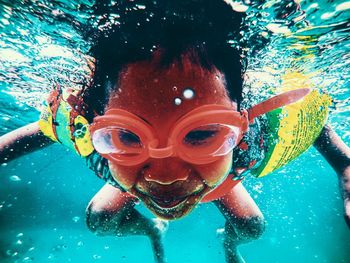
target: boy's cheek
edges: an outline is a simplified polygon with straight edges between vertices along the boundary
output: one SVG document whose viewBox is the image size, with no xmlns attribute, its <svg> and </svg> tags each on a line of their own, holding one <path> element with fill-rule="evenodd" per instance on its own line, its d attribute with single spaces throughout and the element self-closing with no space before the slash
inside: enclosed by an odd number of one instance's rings
<svg viewBox="0 0 350 263">
<path fill-rule="evenodd" d="M 222 157 L 218 160 L 212 163 L 206 165 L 198 166 L 197 165 L 196 169 L 202 178 L 209 187 L 215 187 L 221 183 L 226 177 L 231 167 L 232 161 L 232 153 Z"/>
<path fill-rule="evenodd" d="M 122 166 L 114 164 L 111 162 L 109 162 L 110 172 L 111 170 L 112 175 L 117 182 L 126 190 L 128 190 L 132 188 L 135 184 L 137 179 L 138 169 L 140 168 L 128 167 Z"/>
</svg>

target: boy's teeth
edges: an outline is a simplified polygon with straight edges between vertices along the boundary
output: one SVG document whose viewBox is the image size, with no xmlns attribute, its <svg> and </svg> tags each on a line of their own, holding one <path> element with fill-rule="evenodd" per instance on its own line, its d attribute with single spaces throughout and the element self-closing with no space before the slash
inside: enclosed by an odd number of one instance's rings
<svg viewBox="0 0 350 263">
<path fill-rule="evenodd" d="M 188 197 L 185 197 L 181 199 L 176 199 L 174 200 L 173 198 L 165 199 L 153 199 L 151 200 L 155 202 L 155 203 L 161 207 L 168 208 L 169 208 L 173 207 L 177 205 L 186 199 Z"/>
</svg>

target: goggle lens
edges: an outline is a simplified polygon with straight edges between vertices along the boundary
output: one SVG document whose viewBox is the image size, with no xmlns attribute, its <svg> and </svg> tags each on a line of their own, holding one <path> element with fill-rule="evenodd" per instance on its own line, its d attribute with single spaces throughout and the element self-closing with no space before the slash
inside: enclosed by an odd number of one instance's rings
<svg viewBox="0 0 350 263">
<path fill-rule="evenodd" d="M 237 144 L 238 137 L 240 130 L 238 127 L 231 126 L 219 124 L 210 124 L 201 126 L 190 131 L 182 138 L 181 150 L 185 152 L 186 155 L 191 156 L 198 158 L 212 156 L 220 156 L 228 154 Z"/>
<path fill-rule="evenodd" d="M 139 153 L 143 150 L 144 146 L 139 136 L 129 130 L 118 127 L 112 126 L 114 127 L 103 128 L 98 130 L 94 132 L 92 138 L 92 142 L 96 150 L 97 151 L 102 154 L 135 154 Z"/>
</svg>

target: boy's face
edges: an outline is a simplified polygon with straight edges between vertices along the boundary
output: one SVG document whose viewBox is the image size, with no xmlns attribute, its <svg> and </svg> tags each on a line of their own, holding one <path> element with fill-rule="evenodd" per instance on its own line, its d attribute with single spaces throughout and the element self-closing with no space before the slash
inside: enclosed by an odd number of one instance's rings
<svg viewBox="0 0 350 263">
<path fill-rule="evenodd" d="M 181 62 L 174 62 L 168 69 L 159 69 L 156 58 L 149 62 L 139 62 L 127 65 L 120 75 L 115 91 L 111 95 L 107 109 L 117 108 L 126 110 L 141 117 L 153 127 L 159 137 L 161 148 L 166 145 L 169 132 L 173 124 L 182 116 L 188 112 L 202 105 L 209 104 L 219 104 L 228 107 L 232 107 L 232 103 L 226 92 L 223 75 L 218 71 L 210 72 L 198 65 L 191 62 L 185 55 Z M 172 157 L 157 159 L 151 158 L 141 164 L 133 166 L 124 166 L 113 162 L 109 163 L 111 171 L 115 179 L 127 190 L 142 200 L 149 209 L 160 218 L 173 219 L 182 217 L 191 211 L 206 193 L 221 183 L 231 166 L 232 152 L 212 163 L 203 165 L 197 165 L 186 162 L 179 158 Z"/>
</svg>

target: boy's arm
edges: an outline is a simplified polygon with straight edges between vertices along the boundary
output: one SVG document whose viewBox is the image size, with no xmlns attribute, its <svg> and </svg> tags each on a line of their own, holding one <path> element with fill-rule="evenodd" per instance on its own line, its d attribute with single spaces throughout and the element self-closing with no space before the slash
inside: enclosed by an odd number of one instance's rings
<svg viewBox="0 0 350 263">
<path fill-rule="evenodd" d="M 329 126 L 325 126 L 317 140 L 315 141 L 314 145 L 316 148 L 330 164 L 336 172 L 338 176 L 340 189 L 344 201 L 345 213 L 345 220 L 350 228 L 350 149 L 342 140 Z"/>
<path fill-rule="evenodd" d="M 49 145 L 53 142 L 42 133 L 39 128 L 38 122 L 34 122 L 10 132 L 0 137 L 0 163 L 5 163 L 23 155 L 32 152 L 41 148 Z"/>
</svg>

